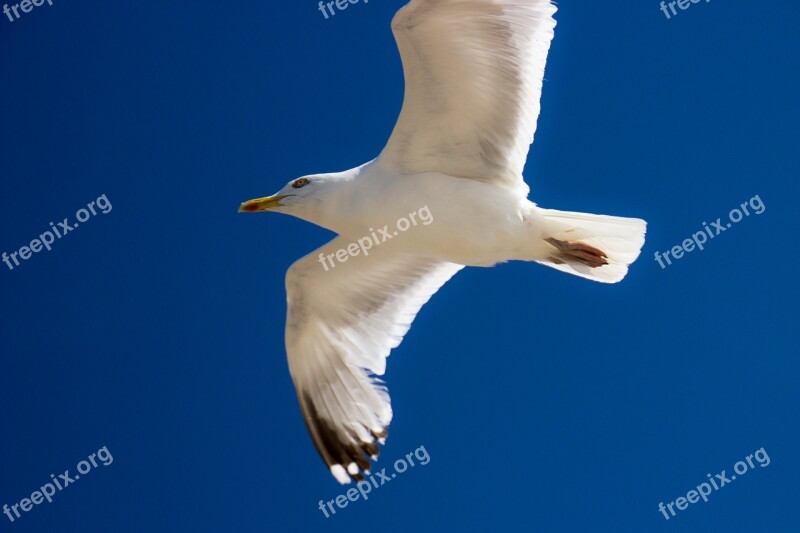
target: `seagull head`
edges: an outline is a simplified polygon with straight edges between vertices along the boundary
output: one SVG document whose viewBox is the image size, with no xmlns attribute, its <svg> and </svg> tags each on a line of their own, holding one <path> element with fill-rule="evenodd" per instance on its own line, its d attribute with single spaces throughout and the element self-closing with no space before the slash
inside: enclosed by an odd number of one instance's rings
<svg viewBox="0 0 800 533">
<path fill-rule="evenodd" d="M 321 175 L 309 175 L 292 180 L 276 193 L 270 196 L 249 200 L 242 203 L 239 208 L 240 213 L 271 211 L 288 214 L 313 223 L 320 223 L 319 217 L 324 213 L 327 202 L 342 181 L 339 176 L 325 174 Z"/>
<path fill-rule="evenodd" d="M 312 196 L 317 188 L 311 185 L 316 181 L 318 186 L 319 180 L 311 176 L 306 176 L 291 181 L 274 195 L 260 198 L 252 199 L 244 202 L 240 205 L 239 212 L 258 212 L 272 210 L 283 212 L 291 211 L 293 207 L 303 202 L 305 198 Z"/>
</svg>

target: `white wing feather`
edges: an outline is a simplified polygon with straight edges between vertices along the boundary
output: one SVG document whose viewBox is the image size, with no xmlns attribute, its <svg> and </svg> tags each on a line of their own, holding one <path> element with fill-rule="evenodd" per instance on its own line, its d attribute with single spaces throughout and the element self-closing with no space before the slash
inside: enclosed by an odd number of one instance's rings
<svg viewBox="0 0 800 533">
<path fill-rule="evenodd" d="M 527 196 L 529 190 L 522 177 L 522 172 L 536 128 L 546 59 L 554 33 L 556 7 L 548 0 L 413 0 L 394 17 L 392 26 L 402 59 L 406 84 L 404 103 L 395 128 L 380 158 L 403 173 L 436 172 L 498 184 Z"/>
<path fill-rule="evenodd" d="M 392 413 L 388 391 L 376 377 L 384 374 L 387 356 L 401 341 L 419 310 L 439 288 L 463 267 L 455 264 L 377 249 L 368 256 L 359 255 L 326 270 L 318 260 L 320 252 L 326 255 L 346 247 L 352 241 L 338 237 L 320 249 L 296 262 L 288 271 L 286 281 L 288 304 L 286 343 L 289 367 L 308 429 L 319 452 L 335 477 L 342 483 L 361 478 L 362 472 L 369 471 L 369 458 L 377 456 L 378 446 L 386 436 Z"/>
</svg>

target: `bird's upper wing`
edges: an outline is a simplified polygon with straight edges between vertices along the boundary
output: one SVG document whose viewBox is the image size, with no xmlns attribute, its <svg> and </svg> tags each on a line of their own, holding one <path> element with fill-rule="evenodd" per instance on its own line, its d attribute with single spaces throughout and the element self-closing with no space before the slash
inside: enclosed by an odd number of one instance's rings
<svg viewBox="0 0 800 533">
<path fill-rule="evenodd" d="M 286 343 L 289 366 L 308 430 L 320 454 L 337 480 L 343 483 L 360 478 L 369 468 L 369 458 L 378 455 L 378 443 L 382 443 L 392 416 L 388 392 L 377 377 L 384 374 L 387 356 L 401 341 L 419 310 L 439 288 L 463 267 L 459 265 L 378 249 L 365 256 L 348 257 L 347 262 L 322 265 L 318 258 L 345 248 L 352 241 L 338 237 L 320 249 L 296 262 L 288 271 L 286 281 L 288 308 Z"/>
<path fill-rule="evenodd" d="M 554 32 L 556 7 L 548 0 L 413 0 L 395 15 L 392 26 L 402 59 L 406 83 L 404 103 L 397 123 L 380 160 L 392 165 L 402 173 L 436 172 L 493 183 L 527 194 L 529 190 L 521 175 L 536 128 L 546 59 Z"/>
</svg>

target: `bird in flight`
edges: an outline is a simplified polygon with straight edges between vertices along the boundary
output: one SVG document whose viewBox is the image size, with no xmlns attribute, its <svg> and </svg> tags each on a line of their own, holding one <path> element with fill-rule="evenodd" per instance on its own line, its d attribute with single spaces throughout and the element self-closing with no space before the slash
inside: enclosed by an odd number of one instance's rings
<svg viewBox="0 0 800 533">
<path fill-rule="evenodd" d="M 376 159 L 344 172 L 309 175 L 291 181 L 274 195 L 242 202 L 240 212 L 273 211 L 293 215 L 339 234 L 323 247 L 292 264 L 286 275 L 288 310 L 285 333 L 288 363 L 307 428 L 321 457 L 340 484 L 364 478 L 386 437 L 392 414 L 388 391 L 379 377 L 385 374 L 387 356 L 401 341 L 419 310 L 441 286 L 465 266 L 487 267 L 510 260 L 532 261 L 598 282 L 615 283 L 623 278 L 643 246 L 646 224 L 643 220 L 540 208 L 527 199 L 529 189 L 521 176 L 537 124 L 546 59 L 554 33 L 556 7 L 548 0 L 412 0 L 397 12 L 391 25 L 403 63 L 406 91 L 400 115 L 386 146 Z M 359 247 L 364 238 L 425 207 L 432 222 L 415 225 L 400 235 L 387 232 L 379 246 Z"/>
</svg>

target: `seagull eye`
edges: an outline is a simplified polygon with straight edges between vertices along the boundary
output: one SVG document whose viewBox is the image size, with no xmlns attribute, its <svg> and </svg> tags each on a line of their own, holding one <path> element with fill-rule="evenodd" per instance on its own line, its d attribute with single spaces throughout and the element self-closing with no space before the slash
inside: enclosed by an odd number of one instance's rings
<svg viewBox="0 0 800 533">
<path fill-rule="evenodd" d="M 296 180 L 292 183 L 292 187 L 295 188 L 299 188 L 303 187 L 309 183 L 310 183 L 310 180 L 306 178 L 301 178 Z"/>
</svg>

